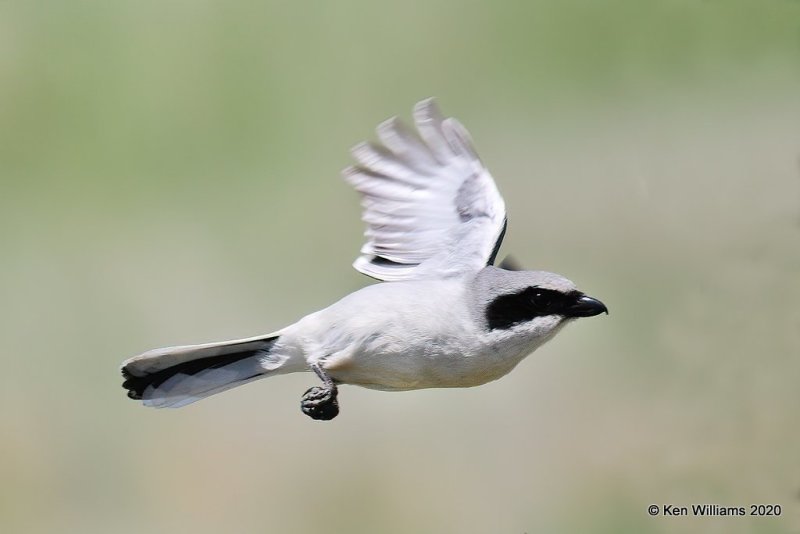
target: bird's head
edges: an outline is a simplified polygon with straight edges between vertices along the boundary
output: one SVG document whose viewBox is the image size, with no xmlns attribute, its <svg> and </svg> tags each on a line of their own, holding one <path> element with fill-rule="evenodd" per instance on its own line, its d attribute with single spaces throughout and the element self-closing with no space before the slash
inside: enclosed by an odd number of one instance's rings
<svg viewBox="0 0 800 534">
<path fill-rule="evenodd" d="M 475 294 L 480 303 L 484 323 L 489 331 L 517 329 L 526 331 L 536 336 L 548 338 L 558 330 L 560 326 L 573 319 L 594 316 L 609 311 L 602 302 L 579 291 L 573 282 L 557 274 L 541 271 L 512 271 L 488 266 L 479 273 L 476 279 Z"/>
</svg>

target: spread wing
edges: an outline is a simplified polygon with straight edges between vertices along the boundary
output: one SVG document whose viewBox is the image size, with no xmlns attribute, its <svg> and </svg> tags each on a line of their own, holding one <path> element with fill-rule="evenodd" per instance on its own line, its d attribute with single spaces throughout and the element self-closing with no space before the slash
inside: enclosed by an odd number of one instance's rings
<svg viewBox="0 0 800 534">
<path fill-rule="evenodd" d="M 385 281 L 451 277 L 477 271 L 493 263 L 505 232 L 506 220 L 505 205 L 490 174 L 479 159 L 466 129 L 454 118 L 443 118 L 433 98 L 417 103 L 414 109 L 414 120 L 419 136 L 410 131 L 395 117 L 380 124 L 376 129 L 380 144 L 361 143 L 350 150 L 357 164 L 344 170 L 344 178 L 362 195 L 363 219 L 367 224 L 366 242 L 353 266 L 363 274 Z"/>
</svg>

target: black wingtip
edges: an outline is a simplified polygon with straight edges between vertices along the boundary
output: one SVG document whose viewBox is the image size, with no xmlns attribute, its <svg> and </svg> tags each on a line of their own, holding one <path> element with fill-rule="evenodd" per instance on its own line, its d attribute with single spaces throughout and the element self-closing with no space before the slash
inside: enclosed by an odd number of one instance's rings
<svg viewBox="0 0 800 534">
<path fill-rule="evenodd" d="M 505 270 L 512 271 L 520 271 L 524 270 L 521 264 L 514 256 L 508 255 L 501 261 L 498 267 Z"/>
<path fill-rule="evenodd" d="M 487 265 L 493 265 L 496 259 L 496 257 L 502 244 L 507 229 L 508 219 L 506 216 L 504 219 L 502 228 L 497 238 L 495 243 L 491 254 L 487 262 Z"/>
</svg>

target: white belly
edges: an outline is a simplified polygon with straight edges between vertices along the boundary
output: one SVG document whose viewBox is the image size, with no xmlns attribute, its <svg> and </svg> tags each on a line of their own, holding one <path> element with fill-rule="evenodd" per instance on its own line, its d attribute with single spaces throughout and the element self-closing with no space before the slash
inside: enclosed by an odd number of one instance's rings
<svg viewBox="0 0 800 534">
<path fill-rule="evenodd" d="M 336 382 L 383 390 L 406 390 L 441 387 L 472 387 L 496 380 L 509 372 L 544 340 L 512 329 L 488 333 L 482 321 L 472 315 L 465 301 L 462 281 L 439 281 L 433 282 L 397 282 L 368 287 L 344 298 L 328 308 L 304 318 L 281 333 L 281 339 L 297 350 L 308 363 L 319 363 Z"/>
<path fill-rule="evenodd" d="M 352 384 L 379 390 L 405 390 L 441 387 L 469 387 L 483 384 L 501 377 L 511 371 L 521 358 L 498 357 L 498 355 L 482 353 L 474 345 L 465 351 L 465 338 L 423 340 L 401 351 L 390 338 L 381 335 L 349 354 L 338 354 L 326 361 L 324 367 L 334 379 L 341 383 Z"/>
</svg>

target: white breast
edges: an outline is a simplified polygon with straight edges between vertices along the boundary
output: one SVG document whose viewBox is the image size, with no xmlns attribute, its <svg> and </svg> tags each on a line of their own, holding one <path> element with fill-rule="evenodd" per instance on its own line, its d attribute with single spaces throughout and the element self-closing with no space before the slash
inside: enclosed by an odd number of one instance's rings
<svg viewBox="0 0 800 534">
<path fill-rule="evenodd" d="M 488 333 L 483 325 L 468 310 L 464 279 L 383 283 L 367 287 L 348 296 L 324 310 L 308 316 L 282 332 L 281 342 L 300 351 L 309 363 L 322 362 L 323 367 L 337 382 L 384 390 L 405 390 L 436 387 L 470 387 L 494 380 L 508 373 L 534 348 L 530 333 L 510 331 Z"/>
</svg>

